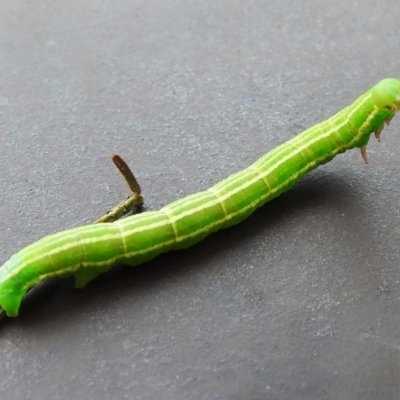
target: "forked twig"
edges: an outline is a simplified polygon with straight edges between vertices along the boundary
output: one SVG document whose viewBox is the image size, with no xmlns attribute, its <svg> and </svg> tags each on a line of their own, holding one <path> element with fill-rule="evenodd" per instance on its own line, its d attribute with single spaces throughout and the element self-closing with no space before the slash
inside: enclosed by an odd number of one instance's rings
<svg viewBox="0 0 400 400">
<path fill-rule="evenodd" d="M 120 203 L 95 222 L 96 223 L 113 222 L 117 220 L 123 216 L 129 213 L 136 213 L 141 211 L 141 207 L 143 204 L 144 200 L 141 194 L 141 189 L 139 184 L 137 180 L 127 164 L 119 155 L 113 154 L 111 158 L 114 163 L 123 176 L 127 183 L 133 194 L 126 199 Z"/>
</svg>

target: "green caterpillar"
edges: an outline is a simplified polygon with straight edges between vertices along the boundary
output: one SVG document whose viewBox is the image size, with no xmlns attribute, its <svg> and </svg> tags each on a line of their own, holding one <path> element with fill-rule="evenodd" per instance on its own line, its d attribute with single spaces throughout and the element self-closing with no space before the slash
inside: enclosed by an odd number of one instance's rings
<svg viewBox="0 0 400 400">
<path fill-rule="evenodd" d="M 0 269 L 0 312 L 12 317 L 17 316 L 21 301 L 28 290 L 47 278 L 74 276 L 76 287 L 82 287 L 115 264 L 137 265 L 145 262 L 164 252 L 186 248 L 195 244 L 211 233 L 236 224 L 249 216 L 256 209 L 291 188 L 297 180 L 313 169 L 331 160 L 338 154 L 355 147 L 360 148 L 363 159 L 367 162 L 366 147 L 372 132 L 380 141 L 380 134 L 386 123 L 390 121 L 400 106 L 400 80 L 389 78 L 383 80 L 357 99 L 353 104 L 338 112 L 335 116 L 308 129 L 287 142 L 275 148 L 246 169 L 236 173 L 207 190 L 180 199 L 157 211 L 149 211 L 110 223 L 87 225 L 48 236 L 14 254 Z"/>
</svg>

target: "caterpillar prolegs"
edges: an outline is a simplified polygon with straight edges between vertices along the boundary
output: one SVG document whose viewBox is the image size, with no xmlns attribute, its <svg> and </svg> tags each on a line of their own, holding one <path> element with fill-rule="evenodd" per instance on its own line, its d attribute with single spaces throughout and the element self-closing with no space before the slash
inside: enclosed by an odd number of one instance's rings
<svg viewBox="0 0 400 400">
<path fill-rule="evenodd" d="M 211 233 L 238 223 L 247 217 L 256 209 L 292 187 L 305 174 L 332 159 L 338 154 L 355 147 L 360 148 L 363 159 L 367 162 L 366 146 L 372 133 L 380 140 L 380 134 L 386 123 L 390 121 L 400 106 L 400 80 L 389 78 L 383 80 L 359 97 L 355 102 L 324 122 L 319 123 L 272 150 L 249 167 L 234 174 L 205 191 L 190 195 L 174 202 L 156 211 L 149 211 L 110 223 L 88 225 L 50 235 L 28 246 L 12 256 L 0 269 L 0 299 L 1 313 L 17 317 L 21 301 L 28 290 L 47 278 L 74 275 L 76 287 L 83 287 L 94 278 L 119 263 L 134 266 L 145 262 L 164 252 L 186 248 L 195 244 Z"/>
</svg>

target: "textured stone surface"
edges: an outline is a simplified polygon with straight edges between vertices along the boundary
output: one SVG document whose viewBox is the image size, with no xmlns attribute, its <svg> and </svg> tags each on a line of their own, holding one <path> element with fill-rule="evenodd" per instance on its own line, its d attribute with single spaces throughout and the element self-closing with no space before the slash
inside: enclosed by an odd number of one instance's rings
<svg viewBox="0 0 400 400">
<path fill-rule="evenodd" d="M 150 210 L 180 197 L 205 188 L 256 160 L 263 153 L 341 108 L 383 77 L 399 75 L 400 10 L 396 1 L 307 1 L 171 0 L 38 1 L 0 0 L 0 171 L 1 261 L 43 235 L 93 221 L 129 193 L 108 157 L 115 151 L 127 160 L 138 176 Z M 369 145 L 370 165 L 364 165 L 357 151 L 348 152 L 306 177 L 294 189 L 261 209 L 241 225 L 216 234 L 190 250 L 165 255 L 137 269 L 119 268 L 91 283 L 84 291 L 74 290 L 70 280 L 52 281 L 29 293 L 18 319 L 4 321 L 0 330 L 0 399 L 208 399 L 398 399 L 400 395 L 400 260 L 399 119 L 383 133 L 383 142 Z"/>
</svg>

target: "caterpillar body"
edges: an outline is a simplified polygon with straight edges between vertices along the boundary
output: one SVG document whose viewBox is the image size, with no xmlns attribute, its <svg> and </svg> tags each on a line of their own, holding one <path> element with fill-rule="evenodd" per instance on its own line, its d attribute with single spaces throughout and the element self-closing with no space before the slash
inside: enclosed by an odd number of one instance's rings
<svg viewBox="0 0 400 400">
<path fill-rule="evenodd" d="M 46 237 L 28 246 L 12 256 L 0 269 L 0 312 L 12 317 L 17 316 L 22 299 L 28 290 L 47 278 L 74 276 L 76 287 L 82 287 L 115 264 L 137 265 L 145 262 L 164 252 L 186 248 L 195 244 L 211 233 L 236 224 L 249 216 L 256 209 L 289 189 L 308 172 L 332 159 L 338 154 L 355 147 L 360 148 L 362 156 L 367 163 L 366 147 L 372 132 L 380 141 L 380 132 L 395 114 L 400 105 L 400 80 L 389 78 L 381 81 L 345 108 L 329 119 L 310 128 L 269 152 L 249 167 L 234 174 L 209 189 L 178 200 L 156 211 L 149 211 L 110 223 L 88 225 L 60 232 Z"/>
</svg>

